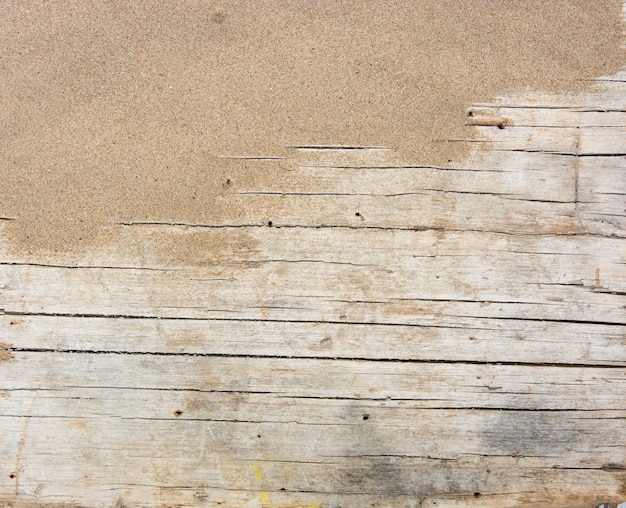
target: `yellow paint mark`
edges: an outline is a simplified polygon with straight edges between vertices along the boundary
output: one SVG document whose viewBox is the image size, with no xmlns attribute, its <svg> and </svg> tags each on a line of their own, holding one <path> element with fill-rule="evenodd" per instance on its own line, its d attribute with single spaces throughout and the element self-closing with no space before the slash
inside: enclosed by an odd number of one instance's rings
<svg viewBox="0 0 626 508">
<path fill-rule="evenodd" d="M 266 491 L 259 491 L 259 498 L 260 504 L 262 508 L 279 508 L 271 502 L 271 496 L 270 492 Z M 258 481 L 263 481 L 263 476 L 262 471 L 259 465 L 255 462 L 253 462 L 252 466 L 255 477 Z M 313 502 L 307 505 L 299 505 L 294 508 L 322 508 L 321 502 Z M 295 505 L 288 505 L 292 507 Z"/>
<path fill-rule="evenodd" d="M 260 505 L 264 508 L 270 508 L 272 507 L 270 499 L 270 493 L 265 491 L 259 491 L 259 497 Z M 259 465 L 255 462 L 253 462 L 252 466 L 255 477 L 258 481 L 263 481 L 263 476 L 262 471 Z"/>
<path fill-rule="evenodd" d="M 261 468 L 255 463 L 253 463 L 253 471 L 255 476 L 257 480 L 261 481 L 263 480 Z"/>
<path fill-rule="evenodd" d="M 272 506 L 270 502 L 270 496 L 269 492 L 261 491 L 259 495 L 260 499 L 261 506 L 264 508 L 271 508 Z"/>
</svg>

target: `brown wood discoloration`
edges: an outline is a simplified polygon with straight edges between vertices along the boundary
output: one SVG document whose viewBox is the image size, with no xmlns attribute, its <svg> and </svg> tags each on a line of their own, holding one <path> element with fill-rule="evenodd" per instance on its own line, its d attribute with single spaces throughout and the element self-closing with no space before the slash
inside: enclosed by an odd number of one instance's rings
<svg viewBox="0 0 626 508">
<path fill-rule="evenodd" d="M 4 361 L 13 358 L 13 355 L 11 349 L 11 344 L 0 342 L 0 361 Z"/>
</svg>

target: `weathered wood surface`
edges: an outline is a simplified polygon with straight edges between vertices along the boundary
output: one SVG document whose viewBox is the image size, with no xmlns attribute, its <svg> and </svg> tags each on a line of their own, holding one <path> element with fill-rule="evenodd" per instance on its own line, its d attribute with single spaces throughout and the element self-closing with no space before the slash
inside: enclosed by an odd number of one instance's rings
<svg viewBox="0 0 626 508">
<path fill-rule="evenodd" d="M 584 506 L 626 500 L 626 72 L 604 81 L 604 91 L 581 97 L 533 96 L 474 106 L 468 119 L 482 130 L 471 160 L 452 169 L 399 164 L 393 151 L 383 147 L 294 147 L 288 160 L 246 156 L 224 159 L 234 173 L 223 197 L 246 214 L 211 224 L 188 224 L 173 217 L 156 217 L 150 222 L 130 220 L 114 230 L 117 241 L 101 252 L 60 258 L 20 256 L 5 248 L 0 257 L 0 498 L 6 506 L 262 506 L 266 507 L 453 506 Z M 291 176 L 259 189 L 237 182 L 243 164 L 263 172 L 288 165 Z M 190 264 L 162 247 L 187 243 L 208 246 Z"/>
</svg>

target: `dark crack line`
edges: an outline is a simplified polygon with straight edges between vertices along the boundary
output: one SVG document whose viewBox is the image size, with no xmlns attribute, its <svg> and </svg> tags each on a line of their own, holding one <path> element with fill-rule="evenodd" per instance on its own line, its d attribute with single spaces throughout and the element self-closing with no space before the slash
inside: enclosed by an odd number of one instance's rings
<svg viewBox="0 0 626 508">
<path fill-rule="evenodd" d="M 51 268 L 58 268 L 75 270 L 80 269 L 85 269 L 121 270 L 153 271 L 164 272 L 169 272 L 184 271 L 181 269 L 171 269 L 165 268 L 143 267 L 121 266 L 80 265 L 73 265 L 51 264 L 42 263 L 20 262 L 0 262 L 0 266 L 29 266 Z"/>
<path fill-rule="evenodd" d="M 15 353 L 32 353 L 37 354 L 44 353 L 67 354 L 102 355 L 141 356 L 172 357 L 228 358 L 236 359 L 283 360 L 299 360 L 322 361 L 351 362 L 429 364 L 508 366 L 524 367 L 575 368 L 623 369 L 625 365 L 605 364 L 593 364 L 560 362 L 542 362 L 468 360 L 460 360 L 429 358 L 379 358 L 348 356 L 313 356 L 291 355 L 264 354 L 189 352 L 147 351 L 109 350 L 60 348 L 37 348 L 3 347 L 3 350 Z M 497 388 L 486 387 L 492 391 Z"/>
<path fill-rule="evenodd" d="M 313 225 L 297 224 L 285 224 L 275 223 L 270 227 L 266 223 L 250 224 L 231 224 L 227 225 L 174 222 L 124 222 L 116 224 L 123 226 L 157 226 L 191 228 L 218 229 L 243 229 L 247 228 L 268 229 L 319 229 L 367 230 L 386 231 L 403 231 L 421 233 L 452 233 L 485 234 L 502 235 L 518 237 L 529 237 L 546 238 L 569 237 L 614 238 L 623 238 L 615 233 L 607 234 L 577 231 L 573 232 L 559 232 L 541 233 L 522 231 L 512 231 L 488 229 L 459 229 L 447 228 L 443 226 L 439 227 L 418 226 L 398 227 L 369 226 L 326 224 Z"/>
</svg>

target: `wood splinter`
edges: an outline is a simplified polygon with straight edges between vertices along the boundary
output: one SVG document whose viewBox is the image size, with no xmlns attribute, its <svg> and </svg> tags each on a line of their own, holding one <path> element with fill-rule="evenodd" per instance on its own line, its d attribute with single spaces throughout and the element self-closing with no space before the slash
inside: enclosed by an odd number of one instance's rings
<svg viewBox="0 0 626 508">
<path fill-rule="evenodd" d="M 471 117 L 466 121 L 466 125 L 479 126 L 493 126 L 502 129 L 506 126 L 512 125 L 510 119 L 501 117 Z"/>
</svg>

